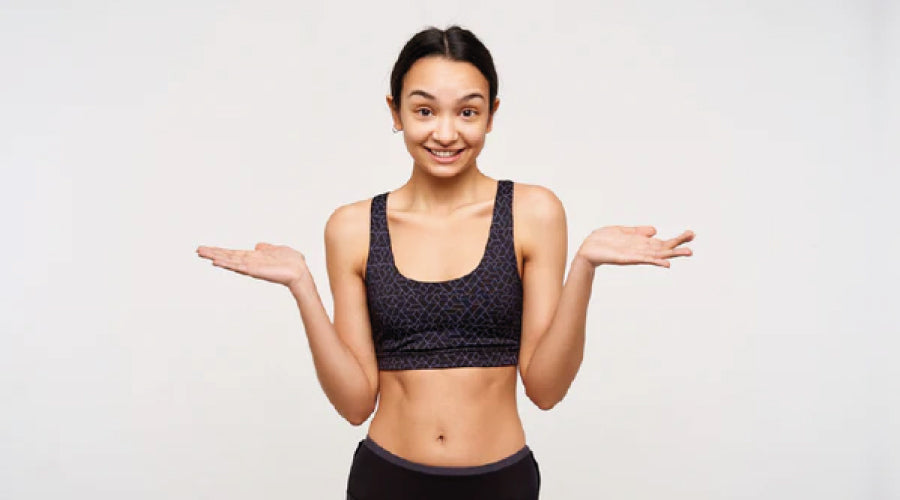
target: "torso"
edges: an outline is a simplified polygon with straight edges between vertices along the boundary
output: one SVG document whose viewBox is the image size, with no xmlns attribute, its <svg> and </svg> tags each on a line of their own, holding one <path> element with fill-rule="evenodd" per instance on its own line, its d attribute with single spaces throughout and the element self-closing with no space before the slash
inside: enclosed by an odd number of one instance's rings
<svg viewBox="0 0 900 500">
<path fill-rule="evenodd" d="M 517 365 L 491 367 L 466 367 L 419 370 L 383 370 L 379 372 L 379 399 L 377 409 L 368 429 L 368 436 L 390 452 L 412 461 L 434 466 L 470 466 L 493 462 L 509 456 L 523 447 L 526 441 L 517 406 Z M 393 251 L 399 270 L 408 277 L 432 281 L 439 281 L 466 274 L 480 258 L 490 223 L 493 203 L 486 201 L 470 207 L 465 207 L 439 221 L 424 219 L 414 214 L 388 212 Z M 520 276 L 523 265 L 522 255 L 519 251 L 516 257 Z M 424 245 L 427 251 L 411 252 L 413 238 L 420 250 Z"/>
<path fill-rule="evenodd" d="M 525 445 L 525 434 L 518 414 L 516 398 L 517 366 L 488 367 L 471 367 L 427 370 L 381 371 L 379 375 L 380 393 L 378 407 L 368 429 L 369 436 L 384 448 L 409 460 L 430 465 L 447 466 L 479 465 L 496 461 L 513 454 Z"/>
</svg>

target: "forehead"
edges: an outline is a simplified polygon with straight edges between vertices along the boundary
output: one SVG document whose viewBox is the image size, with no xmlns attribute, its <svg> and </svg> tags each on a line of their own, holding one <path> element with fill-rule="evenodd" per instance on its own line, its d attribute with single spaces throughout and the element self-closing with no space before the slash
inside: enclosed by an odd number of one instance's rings
<svg viewBox="0 0 900 500">
<path fill-rule="evenodd" d="M 489 84 L 487 80 L 479 70 L 472 63 L 461 61 L 455 61 L 439 56 L 429 56 L 418 60 L 411 66 L 403 80 L 403 96 L 408 95 L 411 90 L 424 90 L 433 95 L 437 96 L 441 95 L 454 96 L 480 90 L 487 99 Z"/>
</svg>

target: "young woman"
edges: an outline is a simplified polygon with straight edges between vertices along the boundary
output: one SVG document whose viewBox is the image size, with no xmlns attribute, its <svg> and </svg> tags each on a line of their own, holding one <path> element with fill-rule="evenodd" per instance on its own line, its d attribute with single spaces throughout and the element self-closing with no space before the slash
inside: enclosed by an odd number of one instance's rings
<svg viewBox="0 0 900 500">
<path fill-rule="evenodd" d="M 517 377 L 520 373 L 529 400 L 546 411 L 563 399 L 580 366 L 583 355 L 586 314 L 595 267 L 601 264 L 652 264 L 669 268 L 669 258 L 692 255 L 682 244 L 694 238 L 690 230 L 670 240 L 656 240 L 654 227 L 609 226 L 591 232 L 577 251 L 563 286 L 567 252 L 566 220 L 562 203 L 544 187 L 489 178 L 476 163 L 499 106 L 497 77 L 489 50 L 469 31 L 455 26 L 442 30 L 431 28 L 414 35 L 402 50 L 393 69 L 387 102 L 396 132 L 401 132 L 413 161 L 410 179 L 398 189 L 337 208 L 325 225 L 327 269 L 334 301 L 334 322 L 327 316 L 302 254 L 289 247 L 260 243 L 251 251 L 200 246 L 197 253 L 222 268 L 288 286 L 298 304 L 320 384 L 337 411 L 354 426 L 363 424 L 375 410 L 367 435 L 357 446 L 347 484 L 348 499 L 533 499 L 539 497 L 540 473 L 519 419 L 516 396 Z"/>
</svg>

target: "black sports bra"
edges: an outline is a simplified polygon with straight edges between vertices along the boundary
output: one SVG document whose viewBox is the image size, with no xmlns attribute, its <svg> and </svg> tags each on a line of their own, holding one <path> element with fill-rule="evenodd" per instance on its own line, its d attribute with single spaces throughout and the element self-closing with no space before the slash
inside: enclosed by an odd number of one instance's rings
<svg viewBox="0 0 900 500">
<path fill-rule="evenodd" d="M 459 278 L 437 282 L 416 281 L 401 275 L 394 262 L 386 216 L 387 192 L 373 197 L 371 205 L 369 250 L 365 276 L 367 303 L 379 370 L 427 369 L 470 366 L 485 367 L 517 364 L 521 334 L 523 294 L 514 247 L 512 209 L 513 181 L 498 180 L 489 236 L 482 259 L 473 271 Z"/>
</svg>

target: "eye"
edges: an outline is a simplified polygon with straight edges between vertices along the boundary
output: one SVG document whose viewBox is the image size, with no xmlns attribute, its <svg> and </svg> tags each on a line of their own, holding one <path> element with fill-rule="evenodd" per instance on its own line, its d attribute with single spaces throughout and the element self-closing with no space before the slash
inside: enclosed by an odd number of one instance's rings
<svg viewBox="0 0 900 500">
<path fill-rule="evenodd" d="M 419 108 L 415 110 L 415 113 L 419 114 L 419 115 L 424 117 L 431 116 L 431 110 L 427 108 Z"/>
<path fill-rule="evenodd" d="M 474 117 L 477 113 L 478 112 L 474 109 L 470 108 L 467 108 L 462 111 L 463 116 L 467 118 L 469 118 Z"/>
</svg>

